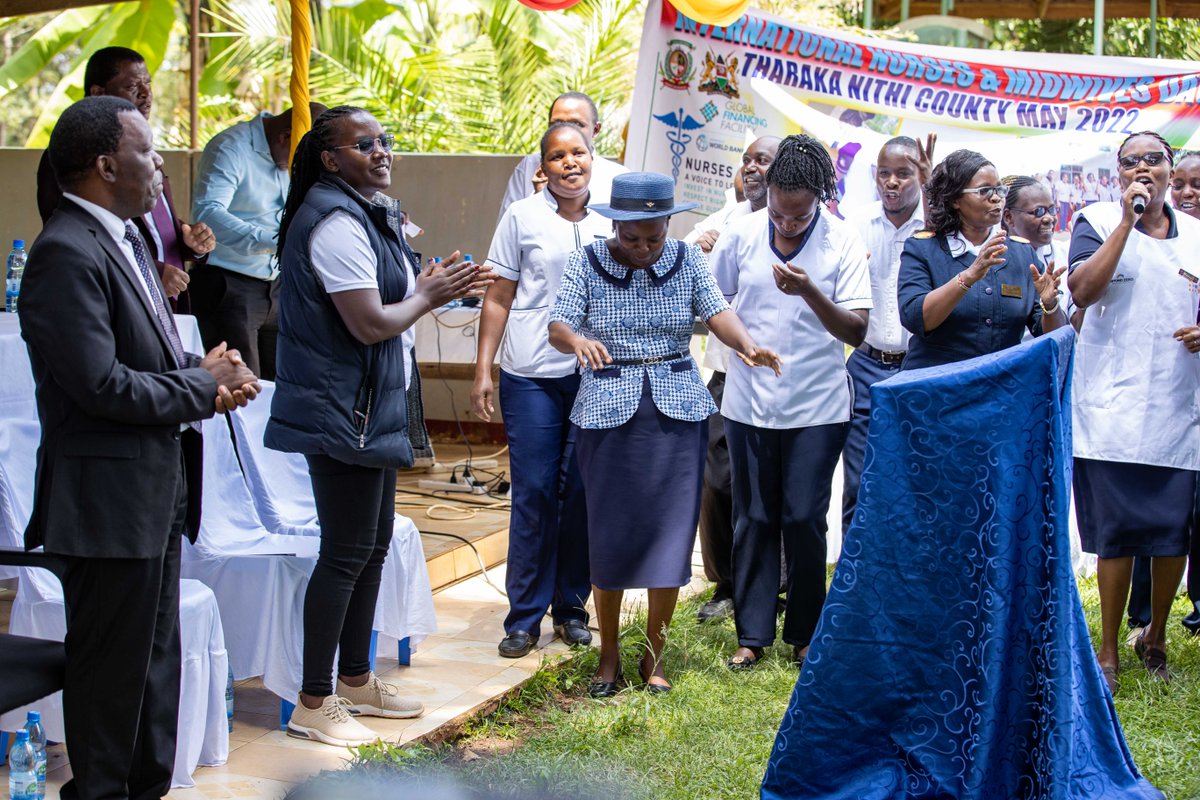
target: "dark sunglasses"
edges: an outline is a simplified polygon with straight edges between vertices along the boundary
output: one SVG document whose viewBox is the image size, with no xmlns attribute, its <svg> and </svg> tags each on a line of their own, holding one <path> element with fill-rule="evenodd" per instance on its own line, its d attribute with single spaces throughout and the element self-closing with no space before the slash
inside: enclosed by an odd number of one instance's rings
<svg viewBox="0 0 1200 800">
<path fill-rule="evenodd" d="M 1039 219 L 1047 215 L 1057 216 L 1057 212 L 1054 208 L 1045 206 L 1037 206 L 1030 210 L 1016 208 L 1010 209 L 1012 210 L 1031 215 Z"/>
<path fill-rule="evenodd" d="M 364 137 L 360 138 L 353 144 L 329 148 L 331 150 L 337 150 L 355 148 L 361 153 L 365 155 L 371 154 L 375 149 L 375 144 L 377 141 L 385 152 L 390 152 L 395 142 L 395 137 L 393 134 L 385 133 L 375 137 Z"/>
<path fill-rule="evenodd" d="M 972 188 L 962 190 L 963 194 L 971 193 L 978 194 L 983 200 L 989 200 L 996 196 L 1002 199 L 1006 197 L 1009 191 L 1009 187 L 1001 185 L 997 186 Z"/>
<path fill-rule="evenodd" d="M 1128 170 L 1136 168 L 1140 162 L 1144 162 L 1148 167 L 1156 166 L 1161 163 L 1166 159 L 1166 153 L 1161 151 L 1156 151 L 1138 155 L 1129 155 L 1118 158 L 1118 163 L 1121 168 Z"/>
</svg>

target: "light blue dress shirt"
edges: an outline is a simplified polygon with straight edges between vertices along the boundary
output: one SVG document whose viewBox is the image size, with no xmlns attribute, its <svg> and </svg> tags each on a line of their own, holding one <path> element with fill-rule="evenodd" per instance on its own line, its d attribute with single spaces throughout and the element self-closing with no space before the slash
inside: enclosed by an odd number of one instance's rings
<svg viewBox="0 0 1200 800">
<path fill-rule="evenodd" d="M 278 230 L 290 183 L 289 173 L 277 167 L 272 157 L 263 126 L 263 120 L 272 115 L 264 112 L 253 119 L 239 123 L 213 137 L 205 147 L 200 160 L 193 199 L 193 219 L 210 225 L 218 241 L 208 260 L 209 264 L 257 279 L 274 280 L 278 275 L 276 257 Z"/>
<path fill-rule="evenodd" d="M 644 376 L 648 377 L 655 406 L 666 416 L 683 421 L 703 421 L 717 410 L 694 361 L 688 354 L 695 316 L 706 320 L 729 308 L 699 247 L 668 239 L 658 260 L 648 269 L 630 270 L 614 260 L 603 242 L 593 245 L 603 276 L 590 263 L 583 248 L 571 254 L 550 320 L 562 322 L 587 337 L 601 342 L 614 360 L 632 360 L 683 354 L 683 358 L 651 365 L 613 366 L 597 371 L 584 368 L 571 420 L 582 429 L 618 428 L 632 417 L 641 400 Z M 679 267 L 675 270 L 680 248 L 685 248 Z"/>
</svg>

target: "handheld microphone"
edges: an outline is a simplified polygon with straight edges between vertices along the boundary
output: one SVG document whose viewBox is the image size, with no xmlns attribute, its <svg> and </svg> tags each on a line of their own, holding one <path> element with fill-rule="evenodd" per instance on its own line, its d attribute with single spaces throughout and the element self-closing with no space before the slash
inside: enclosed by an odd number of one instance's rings
<svg viewBox="0 0 1200 800">
<path fill-rule="evenodd" d="M 1134 213 L 1140 216 L 1146 211 L 1146 202 L 1144 198 L 1140 196 L 1138 196 L 1133 199 L 1131 206 Z"/>
</svg>

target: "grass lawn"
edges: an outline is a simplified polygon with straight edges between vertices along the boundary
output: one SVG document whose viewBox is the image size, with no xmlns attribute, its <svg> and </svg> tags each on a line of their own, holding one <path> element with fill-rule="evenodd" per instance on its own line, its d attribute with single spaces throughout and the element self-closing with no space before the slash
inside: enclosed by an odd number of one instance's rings
<svg viewBox="0 0 1200 800">
<path fill-rule="evenodd" d="M 791 647 L 778 643 L 759 667 L 751 673 L 731 673 L 724 663 L 736 644 L 732 622 L 698 625 L 693 614 L 701 597 L 681 605 L 672 628 L 666 666 L 676 691 L 657 698 L 632 688 L 607 703 L 586 698 L 586 685 L 597 663 L 596 651 L 585 651 L 572 661 L 542 670 L 498 712 L 471 722 L 463 739 L 435 751 L 366 747 L 352 769 L 362 777 L 441 775 L 490 797 L 625 798 L 676 800 L 755 798 L 782 714 L 786 708 L 797 674 L 788 661 Z M 1123 652 L 1121 686 L 1116 703 L 1129 746 L 1142 773 L 1172 800 L 1200 799 L 1200 639 L 1190 637 L 1177 621 L 1190 609 L 1182 596 L 1176 604 L 1168 636 L 1174 682 L 1167 687 L 1150 680 L 1129 649 Z M 1081 583 L 1082 599 L 1094 637 L 1100 624 L 1095 579 Z M 637 634 L 635 629 L 623 654 L 624 674 L 636 677 Z M 313 796 L 330 797 L 327 789 Z"/>
</svg>

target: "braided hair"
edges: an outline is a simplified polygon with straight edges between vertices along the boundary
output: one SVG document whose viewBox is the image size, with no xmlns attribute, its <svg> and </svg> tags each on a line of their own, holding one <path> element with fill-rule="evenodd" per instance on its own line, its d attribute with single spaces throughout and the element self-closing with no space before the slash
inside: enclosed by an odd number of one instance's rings
<svg viewBox="0 0 1200 800">
<path fill-rule="evenodd" d="M 805 134 L 786 136 L 780 143 L 774 159 L 766 173 L 766 184 L 788 192 L 807 190 L 811 192 L 824 204 L 837 200 L 837 180 L 833 163 L 825 146 L 814 138 Z"/>
<path fill-rule="evenodd" d="M 343 105 L 327 109 L 314 120 L 312 127 L 301 139 L 295 150 L 291 170 L 291 181 L 282 216 L 278 235 L 277 256 L 282 259 L 286 234 L 295 215 L 303 203 L 309 190 L 326 172 L 321 159 L 321 153 L 333 147 L 333 137 L 341 120 L 359 113 L 370 113 L 361 108 Z"/>
<path fill-rule="evenodd" d="M 1133 139 L 1141 137 L 1148 137 L 1156 140 L 1162 145 L 1170 163 L 1174 165 L 1175 159 L 1175 152 L 1171 145 L 1157 132 L 1146 130 L 1148 131 L 1136 132 L 1131 134 L 1124 139 L 1117 150 L 1117 157 L 1120 158 L 1121 154 L 1125 148 Z"/>
<path fill-rule="evenodd" d="M 959 212 L 951 204 L 961 196 L 963 191 L 981 168 L 994 165 L 983 156 L 973 151 L 962 149 L 951 153 L 933 169 L 929 182 L 923 187 L 927 205 L 926 228 L 939 236 L 947 236 L 960 230 L 962 222 Z"/>
<path fill-rule="evenodd" d="M 1009 191 L 1005 202 L 1005 211 L 1009 210 L 1013 208 L 1017 205 L 1022 191 L 1028 188 L 1041 185 L 1039 180 L 1031 176 L 1021 175 L 1013 175 L 1001 178 L 1001 184 L 1008 187 Z"/>
</svg>

